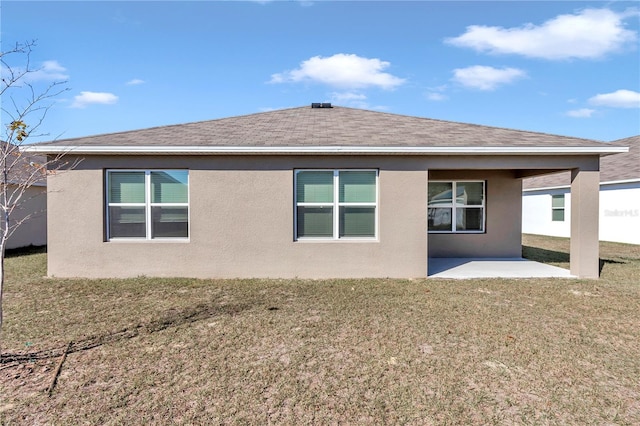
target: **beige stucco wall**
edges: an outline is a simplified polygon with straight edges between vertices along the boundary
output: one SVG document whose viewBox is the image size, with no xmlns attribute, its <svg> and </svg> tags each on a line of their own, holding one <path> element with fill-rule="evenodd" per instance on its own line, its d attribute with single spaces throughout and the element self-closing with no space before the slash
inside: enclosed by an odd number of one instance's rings
<svg viewBox="0 0 640 426">
<path fill-rule="evenodd" d="M 364 158 L 218 157 L 155 157 L 145 159 L 144 165 L 138 160 L 125 157 L 107 158 L 86 158 L 76 169 L 58 174 L 49 179 L 49 274 L 53 276 L 124 277 L 140 275 L 206 277 L 421 277 L 426 275 L 427 242 L 425 215 L 427 175 L 418 161 L 402 162 L 396 159 Z M 186 242 L 167 242 L 151 241 L 129 242 L 104 240 L 104 173 L 102 168 L 190 168 L 190 240 Z M 294 241 L 293 168 L 379 168 L 379 232 L 377 241 L 348 241 L 310 242 Z"/>
<path fill-rule="evenodd" d="M 600 270 L 599 259 L 599 222 L 598 218 L 599 212 L 599 170 L 582 170 L 574 169 L 571 173 L 571 230 L 570 253 L 570 269 L 572 274 L 584 278 L 598 278 Z"/>
<path fill-rule="evenodd" d="M 10 223 L 16 223 L 22 220 L 27 216 L 30 216 L 15 229 L 7 242 L 7 249 L 19 248 L 29 246 L 42 246 L 47 244 L 47 221 L 46 210 L 47 204 L 46 191 L 46 187 L 42 186 L 32 186 L 24 190 L 21 203 L 12 213 L 10 219 Z"/>
<path fill-rule="evenodd" d="M 484 233 L 429 234 L 429 257 L 521 257 L 521 204 L 521 180 L 515 178 L 513 171 L 497 171 L 493 170 L 479 171 L 450 170 L 446 171 L 438 170 L 432 170 L 429 175 L 429 179 L 436 180 L 486 180 L 486 220 Z"/>
<path fill-rule="evenodd" d="M 299 277 L 303 278 L 360 277 L 423 277 L 427 275 L 428 256 L 517 257 L 521 255 L 521 177 L 536 170 L 581 168 L 593 164 L 593 157 L 543 156 L 347 156 L 204 156 L 87 156 L 72 170 L 50 176 L 48 182 L 48 272 L 50 276 L 71 277 L 129 277 L 141 275 L 229 278 L 234 277 Z M 105 241 L 104 218 L 104 170 L 110 168 L 162 169 L 167 168 L 185 168 L 190 170 L 190 240 L 177 242 L 145 241 L 133 242 Z M 294 240 L 294 172 L 295 168 L 374 168 L 379 170 L 378 239 L 374 241 L 303 242 Z M 469 235 L 427 235 L 427 185 L 430 169 L 432 179 L 487 179 L 487 216 L 486 233 Z"/>
</svg>

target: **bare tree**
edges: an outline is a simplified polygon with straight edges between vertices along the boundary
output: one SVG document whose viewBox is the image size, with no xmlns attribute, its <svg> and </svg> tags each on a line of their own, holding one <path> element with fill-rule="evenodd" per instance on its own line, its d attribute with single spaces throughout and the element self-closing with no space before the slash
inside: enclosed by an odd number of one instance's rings
<svg viewBox="0 0 640 426">
<path fill-rule="evenodd" d="M 8 240 L 17 228 L 34 216 L 38 212 L 22 212 L 18 218 L 16 213 L 32 197 L 28 191 L 32 186 L 45 184 L 47 174 L 63 166 L 60 158 L 31 156 L 21 151 L 20 147 L 31 138 L 45 136 L 39 130 L 49 110 L 53 105 L 54 98 L 67 90 L 66 81 L 47 82 L 43 87 L 36 78 L 40 69 L 32 67 L 30 61 L 32 51 L 36 44 L 34 40 L 23 43 L 17 43 L 11 49 L 0 52 L 1 73 L 2 79 L 0 94 L 2 100 L 1 115 L 4 135 L 0 143 L 0 321 L 0 331 L 3 321 L 3 299 L 5 280 L 5 253 Z M 21 66 L 13 65 L 17 59 Z"/>
</svg>

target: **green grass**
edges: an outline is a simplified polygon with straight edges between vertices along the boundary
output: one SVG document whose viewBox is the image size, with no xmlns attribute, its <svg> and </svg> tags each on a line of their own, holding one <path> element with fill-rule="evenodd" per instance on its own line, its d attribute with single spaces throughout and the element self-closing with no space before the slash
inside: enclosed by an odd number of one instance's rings
<svg viewBox="0 0 640 426">
<path fill-rule="evenodd" d="M 203 280 L 184 279 L 72 280 L 44 278 L 47 258 L 43 252 L 9 257 L 0 375 L 0 424 L 418 424 L 640 424 L 640 246 L 602 243 L 602 275 L 600 280 L 543 279 L 419 280 Z M 525 235 L 523 252 L 527 257 L 567 267 L 568 240 Z M 73 342 L 51 398 L 46 393 L 58 360 L 68 342 Z"/>
</svg>

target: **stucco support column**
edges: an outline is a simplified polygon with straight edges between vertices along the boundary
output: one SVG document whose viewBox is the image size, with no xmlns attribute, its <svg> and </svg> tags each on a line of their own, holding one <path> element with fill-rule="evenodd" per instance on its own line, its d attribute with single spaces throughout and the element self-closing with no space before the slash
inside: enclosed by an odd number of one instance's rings
<svg viewBox="0 0 640 426">
<path fill-rule="evenodd" d="M 599 273 L 599 171 L 573 169 L 571 175 L 571 225 L 570 248 L 570 274 L 583 278 L 589 278 L 598 279 Z"/>
<path fill-rule="evenodd" d="M 429 254 L 428 256 L 429 251 L 428 247 L 429 243 L 428 222 L 428 193 L 429 177 L 429 173 L 428 168 L 425 172 L 426 179 L 425 182 L 425 192 L 424 212 L 423 217 L 424 215 L 425 225 L 424 233 L 425 243 L 425 277 L 429 277 Z"/>
</svg>

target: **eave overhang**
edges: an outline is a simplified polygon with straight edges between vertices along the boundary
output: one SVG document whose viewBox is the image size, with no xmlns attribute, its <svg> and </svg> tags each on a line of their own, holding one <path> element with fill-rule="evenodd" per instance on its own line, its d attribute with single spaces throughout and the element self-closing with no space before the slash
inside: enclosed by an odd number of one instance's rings
<svg viewBox="0 0 640 426">
<path fill-rule="evenodd" d="M 21 151 L 39 154 L 105 155 L 602 155 L 607 155 L 628 152 L 629 148 L 620 146 L 552 147 L 535 146 L 525 147 L 508 146 L 504 147 L 478 146 L 455 147 L 447 146 L 442 147 L 400 146 L 120 146 L 76 145 L 27 145 L 21 147 Z"/>
</svg>

